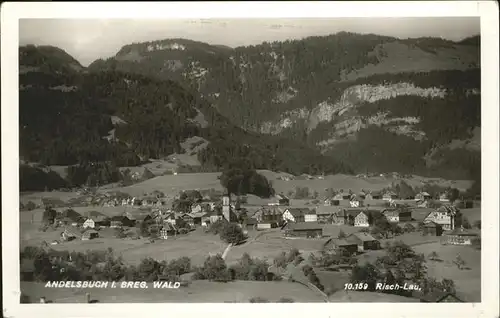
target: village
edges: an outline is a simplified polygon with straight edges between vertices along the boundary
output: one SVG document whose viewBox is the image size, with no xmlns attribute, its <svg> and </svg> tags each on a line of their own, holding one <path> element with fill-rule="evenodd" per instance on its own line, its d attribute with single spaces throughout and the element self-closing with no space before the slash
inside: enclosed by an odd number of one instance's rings
<svg viewBox="0 0 500 318">
<path fill-rule="evenodd" d="M 94 198 L 90 207 L 58 206 L 53 202 L 46 200 L 43 214 L 42 231 L 47 231 L 48 228 L 61 229 L 60 238 L 43 244 L 58 245 L 71 240 L 91 240 L 99 237 L 105 228 L 114 229 L 114 235 L 119 238 L 133 238 L 148 237 L 150 242 L 186 235 L 197 229 L 203 229 L 206 233 L 212 224 L 219 222 L 236 223 L 245 233 L 278 230 L 285 239 L 301 238 L 306 239 L 328 238 L 324 248 L 334 251 L 342 249 L 354 254 L 370 249 L 381 249 L 380 240 L 406 233 L 418 232 L 423 237 L 438 237 L 443 244 L 470 245 L 480 238 L 480 219 L 471 224 L 467 218 L 467 214 L 460 213 L 461 209 L 467 211 L 479 201 L 465 200 L 448 201 L 446 192 L 433 199 L 427 192 L 418 193 L 414 198 L 399 199 L 393 191 L 380 192 L 372 191 L 357 193 L 341 190 L 333 196 L 315 200 L 318 204 L 314 206 L 302 204 L 295 206 L 290 203 L 291 199 L 282 194 L 277 194 L 264 205 L 256 205 L 249 202 L 247 196 L 228 195 L 228 192 L 202 196 L 199 191 L 193 190 L 177 194 L 171 207 L 167 205 L 163 193 L 156 191 L 147 196 L 137 198 L 121 193 L 107 193 L 98 199 Z M 99 211 L 99 207 L 113 209 L 114 216 Z"/>
</svg>

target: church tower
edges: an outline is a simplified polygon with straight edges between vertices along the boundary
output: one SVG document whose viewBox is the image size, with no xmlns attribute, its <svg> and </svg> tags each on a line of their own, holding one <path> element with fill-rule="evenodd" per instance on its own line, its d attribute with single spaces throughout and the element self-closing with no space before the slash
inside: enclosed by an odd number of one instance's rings
<svg viewBox="0 0 500 318">
<path fill-rule="evenodd" d="M 231 207 L 230 196 L 227 192 L 223 194 L 222 201 L 222 213 L 224 218 L 229 222 L 231 221 L 230 217 Z"/>
</svg>

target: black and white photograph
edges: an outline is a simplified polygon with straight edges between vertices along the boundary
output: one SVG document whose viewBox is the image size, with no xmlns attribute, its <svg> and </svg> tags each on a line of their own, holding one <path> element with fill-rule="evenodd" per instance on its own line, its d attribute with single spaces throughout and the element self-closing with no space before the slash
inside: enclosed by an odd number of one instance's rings
<svg viewBox="0 0 500 318">
<path fill-rule="evenodd" d="M 143 3 L 144 17 L 139 14 L 140 3 L 12 3 L 2 7 L 2 158 L 3 277 L 12 280 L 3 292 L 13 299 L 3 311 L 6 316 L 19 317 L 38 308 L 59 314 L 52 304 L 81 305 L 80 314 L 111 316 L 95 309 L 107 303 L 120 310 L 121 304 L 218 304 L 221 312 L 227 303 L 250 304 L 246 314 L 270 315 L 261 304 L 288 303 L 286 314 L 298 304 L 330 306 L 319 315 L 334 314 L 339 303 L 404 303 L 423 312 L 457 317 L 482 310 L 484 317 L 498 317 L 498 28 L 497 3 L 483 1 L 402 3 L 374 3 L 258 3 L 169 3 Z M 432 311 L 429 303 L 461 303 L 465 311 Z M 399 313 L 416 314 L 414 309 L 400 309 Z M 223 7 L 239 12 L 232 17 Z"/>
</svg>

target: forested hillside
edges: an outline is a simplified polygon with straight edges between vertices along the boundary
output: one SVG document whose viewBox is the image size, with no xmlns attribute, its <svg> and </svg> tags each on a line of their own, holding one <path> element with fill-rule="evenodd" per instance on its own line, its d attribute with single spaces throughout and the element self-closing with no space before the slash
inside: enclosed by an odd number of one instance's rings
<svg viewBox="0 0 500 318">
<path fill-rule="evenodd" d="M 352 172 L 349 168 L 325 156 L 301 143 L 275 136 L 265 136 L 246 131 L 232 124 L 215 110 L 208 102 L 172 81 L 149 78 L 142 75 L 110 70 L 99 72 L 88 72 L 66 66 L 73 61 L 67 54 L 60 54 L 61 50 L 53 49 L 58 55 L 43 54 L 43 59 L 32 58 L 42 54 L 32 47 L 20 49 L 20 62 L 23 69 L 20 75 L 20 154 L 23 161 L 40 163 L 44 165 L 76 165 L 68 171 L 73 183 L 84 183 L 90 179 L 93 183 L 103 183 L 117 181 L 116 167 L 137 165 L 152 158 L 161 158 L 173 153 L 181 153 L 180 143 L 189 137 L 199 136 L 209 141 L 209 145 L 198 154 L 204 170 L 210 171 L 241 165 L 252 168 L 278 170 L 294 173 L 327 173 Z M 36 61 L 45 65 L 58 65 L 57 71 L 46 70 L 42 65 L 37 66 Z M 27 173 L 28 166 L 23 166 L 24 176 L 39 175 L 40 171 Z"/>
<path fill-rule="evenodd" d="M 435 38 L 401 39 L 370 34 L 364 35 L 342 32 L 334 35 L 268 43 L 231 49 L 182 39 L 171 39 L 126 45 L 111 59 L 94 61 L 89 67 L 90 72 L 108 69 L 124 70 L 162 79 L 173 79 L 198 92 L 235 125 L 264 134 L 280 136 L 302 142 L 353 166 L 356 171 L 378 171 L 396 170 L 458 178 L 469 178 L 479 159 L 480 105 L 480 65 L 479 36 L 471 37 L 458 42 Z"/>
</svg>

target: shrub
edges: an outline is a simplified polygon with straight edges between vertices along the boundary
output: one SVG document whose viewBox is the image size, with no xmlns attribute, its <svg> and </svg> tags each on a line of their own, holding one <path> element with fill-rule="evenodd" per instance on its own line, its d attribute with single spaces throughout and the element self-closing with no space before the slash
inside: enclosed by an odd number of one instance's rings
<svg viewBox="0 0 500 318">
<path fill-rule="evenodd" d="M 226 223 L 222 228 L 220 234 L 220 238 L 227 243 L 232 244 L 237 244 L 241 242 L 246 238 L 241 227 L 234 223 Z"/>
</svg>

